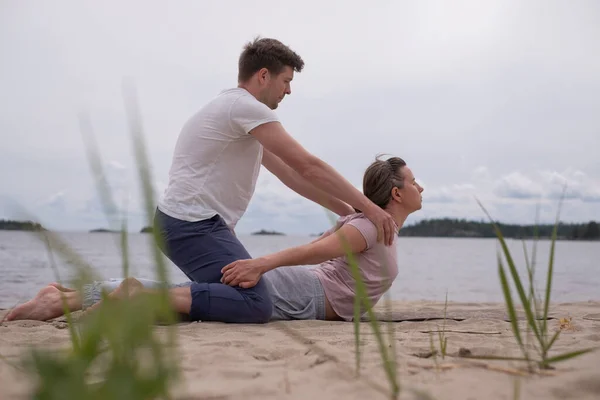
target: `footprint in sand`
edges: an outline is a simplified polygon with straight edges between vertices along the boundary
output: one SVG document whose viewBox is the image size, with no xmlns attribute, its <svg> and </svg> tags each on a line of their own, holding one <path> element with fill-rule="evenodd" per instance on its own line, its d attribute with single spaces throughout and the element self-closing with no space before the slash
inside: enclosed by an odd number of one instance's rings
<svg viewBox="0 0 600 400">
<path fill-rule="evenodd" d="M 596 313 L 594 314 L 588 314 L 583 316 L 582 318 L 587 320 L 600 321 L 600 313 Z"/>
<path fill-rule="evenodd" d="M 204 342 L 203 345 L 208 346 L 215 346 L 221 348 L 232 347 L 241 348 L 246 347 L 250 347 L 250 343 L 249 341 L 241 340 L 232 340 L 230 341 L 220 341 L 208 342 Z"/>
<path fill-rule="evenodd" d="M 284 350 L 275 350 L 257 349 L 250 353 L 253 358 L 257 360 L 264 361 L 278 361 L 284 359 L 291 359 L 295 357 L 303 357 L 307 353 L 306 349 L 292 349 L 288 348 Z"/>
<path fill-rule="evenodd" d="M 569 384 L 568 386 L 564 387 L 558 387 L 554 389 L 554 392 L 558 397 L 568 399 L 566 398 L 571 398 L 575 399 L 580 398 L 582 394 L 586 395 L 590 393 L 595 394 L 600 394 L 600 382 L 597 377 L 593 376 L 587 376 L 589 377 L 582 378 Z"/>
<path fill-rule="evenodd" d="M 261 372 L 259 371 L 236 370 L 221 370 L 223 371 L 219 371 L 219 373 L 228 379 L 255 379 L 261 376 Z"/>
<path fill-rule="evenodd" d="M 588 340 L 596 342 L 600 342 L 600 334 L 594 334 L 583 337 L 586 340 Z"/>
</svg>

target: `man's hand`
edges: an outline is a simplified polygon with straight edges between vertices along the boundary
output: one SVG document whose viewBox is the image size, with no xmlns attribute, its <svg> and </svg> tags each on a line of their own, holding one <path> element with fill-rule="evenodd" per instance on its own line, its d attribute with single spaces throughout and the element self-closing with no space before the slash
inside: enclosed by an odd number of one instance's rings
<svg viewBox="0 0 600 400">
<path fill-rule="evenodd" d="M 221 271 L 223 275 L 221 282 L 231 286 L 239 286 L 243 288 L 248 288 L 253 287 L 257 284 L 265 270 L 261 258 L 255 259 L 248 259 L 235 261 L 223 267 Z"/>
<path fill-rule="evenodd" d="M 379 207 L 375 205 L 362 212 L 376 227 L 378 232 L 377 237 L 378 242 L 383 241 L 387 245 L 392 245 L 394 238 L 394 236 L 398 234 L 395 222 L 391 215 Z"/>
</svg>

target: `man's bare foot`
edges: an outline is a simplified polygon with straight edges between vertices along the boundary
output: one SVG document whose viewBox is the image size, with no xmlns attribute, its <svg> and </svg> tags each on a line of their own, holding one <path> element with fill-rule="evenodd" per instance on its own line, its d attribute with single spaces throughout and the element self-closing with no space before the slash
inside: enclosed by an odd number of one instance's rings
<svg viewBox="0 0 600 400">
<path fill-rule="evenodd" d="M 12 310 L 6 317 L 6 321 L 23 320 L 34 320 L 45 321 L 63 315 L 63 307 L 62 296 L 64 296 L 60 290 L 54 286 L 48 285 L 39 292 L 36 297 Z"/>
<path fill-rule="evenodd" d="M 52 283 L 51 283 L 47 286 L 52 286 L 56 288 L 62 292 L 75 292 L 76 290 L 77 289 L 73 289 L 62 286 L 60 283 L 54 282 Z"/>
<path fill-rule="evenodd" d="M 144 287 L 141 282 L 134 278 L 127 278 L 114 290 L 107 296 L 112 299 L 120 299 L 132 297 L 144 291 Z M 101 305 L 102 301 L 99 302 L 87 308 L 85 312 L 86 314 L 96 309 Z"/>
</svg>

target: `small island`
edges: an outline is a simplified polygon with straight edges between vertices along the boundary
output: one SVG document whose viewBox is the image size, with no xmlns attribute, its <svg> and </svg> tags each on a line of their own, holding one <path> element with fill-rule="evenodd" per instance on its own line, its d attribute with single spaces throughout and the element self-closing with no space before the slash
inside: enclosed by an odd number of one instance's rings
<svg viewBox="0 0 600 400">
<path fill-rule="evenodd" d="M 93 229 L 88 232 L 90 233 L 120 233 L 120 231 L 117 231 L 103 228 L 99 228 L 97 229 Z"/>
<path fill-rule="evenodd" d="M 252 235 L 271 235 L 284 236 L 285 234 L 280 232 L 274 231 L 270 231 L 262 229 L 260 231 L 254 232 L 253 231 Z"/>
<path fill-rule="evenodd" d="M 24 231 L 40 231 L 45 230 L 41 224 L 30 221 L 24 221 L 6 220 L 2 219 L 0 222 L 0 230 Z"/>
</svg>

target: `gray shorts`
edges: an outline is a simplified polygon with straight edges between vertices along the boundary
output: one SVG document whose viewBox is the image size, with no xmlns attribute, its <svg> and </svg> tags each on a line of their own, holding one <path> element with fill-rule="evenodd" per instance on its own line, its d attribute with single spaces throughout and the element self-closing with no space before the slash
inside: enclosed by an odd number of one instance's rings
<svg viewBox="0 0 600 400">
<path fill-rule="evenodd" d="M 124 278 L 113 278 L 105 281 L 95 281 L 89 284 L 83 285 L 82 308 L 84 310 L 102 300 L 102 291 L 106 292 L 107 294 L 113 291 L 123 282 Z M 153 289 L 158 289 L 162 287 L 159 281 L 139 278 L 134 278 L 137 280 L 146 288 Z M 190 285 L 194 282 L 188 281 L 183 283 L 171 284 L 167 288 L 184 287 L 192 286 Z"/>
<path fill-rule="evenodd" d="M 273 312 L 271 320 L 288 320 L 297 319 L 304 320 L 311 319 L 324 320 L 326 315 L 325 304 L 325 294 L 321 283 L 316 274 L 312 271 L 312 267 L 304 266 L 291 266 L 277 268 L 266 273 L 261 277 L 266 281 L 273 305 Z"/>
</svg>

